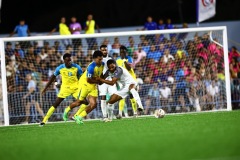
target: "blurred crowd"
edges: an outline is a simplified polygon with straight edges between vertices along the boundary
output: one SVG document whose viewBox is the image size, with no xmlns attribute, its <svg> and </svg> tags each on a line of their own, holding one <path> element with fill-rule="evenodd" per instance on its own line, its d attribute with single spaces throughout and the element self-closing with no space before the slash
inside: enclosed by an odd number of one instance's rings
<svg viewBox="0 0 240 160">
<path fill-rule="evenodd" d="M 27 91 L 28 82 L 25 77 L 30 74 L 37 84 L 36 92 L 39 92 L 47 82 L 57 66 L 62 63 L 62 54 L 67 53 L 72 54 L 73 62 L 79 64 L 84 71 L 87 66 L 92 60 L 92 51 L 99 49 L 100 45 L 104 44 L 108 46 L 109 55 L 115 59 L 119 56 L 119 49 L 122 44 L 128 48 L 128 56 L 133 57 L 133 62 L 132 66 L 137 76 L 140 86 L 139 92 L 145 107 L 145 114 L 152 114 L 155 109 L 160 107 L 165 109 L 166 112 L 185 112 L 192 111 L 213 110 L 226 108 L 226 97 L 224 65 L 229 65 L 230 67 L 232 98 L 234 107 L 238 109 L 238 104 L 240 89 L 240 84 L 238 79 L 240 75 L 239 65 L 240 55 L 236 47 L 233 46 L 229 52 L 229 64 L 224 64 L 224 55 L 223 48 L 210 40 L 208 33 L 201 34 L 197 33 L 188 40 L 188 33 L 181 33 L 179 34 L 163 34 L 151 35 L 129 36 L 127 41 L 121 41 L 121 37 L 114 37 L 112 42 L 107 37 L 100 41 L 96 38 L 86 39 L 87 46 L 83 46 L 82 39 L 71 39 L 67 42 L 64 40 L 44 41 L 43 46 L 39 46 L 38 41 L 17 42 L 13 44 L 11 42 L 7 42 L 5 47 L 7 75 L 7 86 L 8 92 L 13 100 L 16 93 L 22 93 Z M 176 27 L 171 24 L 171 19 L 167 19 L 165 24 L 161 18 L 158 24 L 152 20 L 152 17 L 148 17 L 146 22 L 143 28 L 136 30 L 147 30 L 183 28 L 189 28 L 185 22 L 182 27 Z M 43 109 L 48 107 L 48 103 L 44 103 L 55 99 L 57 89 L 53 84 L 48 94 L 41 100 Z M 16 102 L 10 100 L 10 105 L 13 112 L 16 112 Z M 70 34 L 74 32 L 75 27 L 71 27 Z M 92 15 L 88 16 L 89 24 L 92 19 Z M 60 29 L 55 27 L 50 34 Z M 76 22 L 76 17 L 73 17 L 73 22 Z M 61 23 L 65 22 L 61 18 Z M 40 96 L 38 93 L 38 98 L 40 101 Z M 85 30 L 89 29 L 88 26 Z"/>
</svg>

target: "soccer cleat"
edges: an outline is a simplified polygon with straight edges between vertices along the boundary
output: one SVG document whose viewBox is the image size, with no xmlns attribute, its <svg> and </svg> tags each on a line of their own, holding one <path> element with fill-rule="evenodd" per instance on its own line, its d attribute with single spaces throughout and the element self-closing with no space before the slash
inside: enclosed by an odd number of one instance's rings
<svg viewBox="0 0 240 160">
<path fill-rule="evenodd" d="M 112 122 L 112 119 L 106 118 L 105 117 L 103 121 L 106 122 Z"/>
<path fill-rule="evenodd" d="M 137 118 L 138 116 L 138 114 L 134 114 L 133 117 L 133 118 Z"/>
<path fill-rule="evenodd" d="M 46 124 L 43 122 L 42 122 L 38 125 L 41 127 L 42 127 Z"/>
<path fill-rule="evenodd" d="M 75 122 L 78 124 L 84 124 L 83 121 L 83 119 L 79 116 L 75 116 L 74 119 L 75 117 Z"/>
<path fill-rule="evenodd" d="M 66 122 L 68 119 L 68 113 L 64 111 L 63 116 L 63 120 Z"/>
</svg>

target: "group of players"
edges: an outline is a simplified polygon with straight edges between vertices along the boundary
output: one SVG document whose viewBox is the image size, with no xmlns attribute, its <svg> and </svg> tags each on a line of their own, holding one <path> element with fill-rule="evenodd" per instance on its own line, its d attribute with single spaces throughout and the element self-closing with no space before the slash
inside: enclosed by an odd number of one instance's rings
<svg viewBox="0 0 240 160">
<path fill-rule="evenodd" d="M 71 95 L 76 99 L 76 100 L 69 105 L 64 111 L 63 118 L 64 122 L 68 120 L 68 115 L 71 110 L 76 107 L 80 107 L 78 110 L 72 118 L 76 121 L 77 124 L 82 124 L 84 119 L 91 111 L 97 107 L 97 101 L 98 95 L 102 97 L 101 98 L 101 108 L 103 116 L 103 122 L 109 122 L 113 120 L 113 114 L 114 104 L 119 101 L 119 113 L 118 117 L 121 118 L 123 109 L 125 104 L 125 98 L 129 95 L 133 110 L 134 116 L 137 116 L 137 111 L 143 111 L 143 106 L 141 100 L 137 91 L 137 85 L 136 76 L 131 66 L 132 61 L 131 57 L 127 56 L 127 49 L 124 45 L 120 47 L 120 57 L 116 61 L 108 56 L 108 51 L 106 45 L 101 45 L 99 50 L 94 51 L 93 56 L 92 54 L 93 61 L 89 64 L 84 73 L 79 65 L 72 62 L 71 58 L 71 54 L 67 53 L 63 55 L 63 59 L 64 63 L 58 66 L 43 90 L 41 94 L 44 94 L 52 83 L 55 81 L 57 76 L 61 75 L 62 82 L 60 90 L 56 99 L 53 105 L 49 109 L 47 113 L 40 124 L 40 126 L 44 126 L 56 109 L 64 99 Z M 107 102 L 106 98 L 107 93 L 110 97 Z"/>
</svg>

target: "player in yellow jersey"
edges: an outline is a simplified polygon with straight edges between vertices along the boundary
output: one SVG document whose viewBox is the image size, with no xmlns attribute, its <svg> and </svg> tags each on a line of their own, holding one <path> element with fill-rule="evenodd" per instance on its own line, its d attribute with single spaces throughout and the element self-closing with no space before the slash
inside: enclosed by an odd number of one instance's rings
<svg viewBox="0 0 240 160">
<path fill-rule="evenodd" d="M 54 103 L 49 109 L 46 115 L 40 125 L 41 126 L 45 125 L 45 124 L 51 116 L 55 110 L 64 99 L 71 95 L 73 95 L 73 97 L 77 99 L 78 97 L 78 83 L 79 79 L 82 74 L 82 70 L 80 66 L 74 63 L 72 63 L 71 56 L 71 54 L 67 53 L 63 55 L 63 58 L 64 64 L 62 64 L 58 66 L 48 82 L 42 92 L 42 95 L 44 95 L 48 88 L 55 80 L 58 75 L 61 75 L 62 81 L 62 82 L 59 94 L 58 94 L 57 98 Z"/>
<path fill-rule="evenodd" d="M 104 66 L 104 63 L 102 62 L 103 58 L 103 55 L 101 51 L 98 50 L 93 53 L 93 62 L 91 62 L 88 66 L 86 70 L 83 74 L 80 80 L 81 86 L 79 99 L 72 103 L 65 109 L 64 114 L 66 116 L 67 116 L 69 111 L 74 108 L 81 105 L 83 102 L 84 104 L 84 99 L 87 98 L 89 102 L 89 104 L 88 106 L 84 108 L 80 107 L 79 111 L 74 116 L 74 118 L 78 124 L 84 123 L 82 121 L 82 120 L 84 117 L 94 109 L 97 107 L 97 103 L 98 91 L 97 85 L 101 82 L 98 80 L 96 80 L 96 77 L 98 77 L 102 74 Z"/>
<path fill-rule="evenodd" d="M 131 66 L 132 62 L 133 63 L 132 57 L 126 55 L 127 51 L 127 49 L 124 45 L 120 46 L 120 56 L 121 57 L 117 58 L 116 62 L 119 67 L 122 67 L 128 70 L 128 71 L 135 81 L 137 81 L 136 76 L 132 67 Z M 133 110 L 134 117 L 138 116 L 137 115 L 137 105 L 136 101 L 132 95 L 133 94 L 129 93 L 131 103 Z M 119 101 L 119 115 L 118 113 L 117 117 L 119 120 L 122 116 L 122 112 L 124 108 L 125 104 L 125 98 L 124 98 Z"/>
</svg>

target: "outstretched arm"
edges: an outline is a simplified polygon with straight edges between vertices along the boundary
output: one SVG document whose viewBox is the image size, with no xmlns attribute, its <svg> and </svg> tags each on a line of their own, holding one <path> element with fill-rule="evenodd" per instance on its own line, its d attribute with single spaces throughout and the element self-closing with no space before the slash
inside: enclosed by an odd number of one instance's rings
<svg viewBox="0 0 240 160">
<path fill-rule="evenodd" d="M 42 92 L 42 95 L 45 94 L 45 93 L 48 88 L 52 83 L 54 80 L 55 82 L 56 76 L 54 75 L 52 75 L 50 79 L 46 85 Z"/>
<path fill-rule="evenodd" d="M 118 79 L 118 78 L 113 77 L 111 81 L 110 80 L 106 80 L 99 77 L 96 79 L 100 79 L 98 80 L 101 81 L 103 83 L 105 83 L 113 86 L 115 83 L 116 85 L 116 83 Z"/>
</svg>

